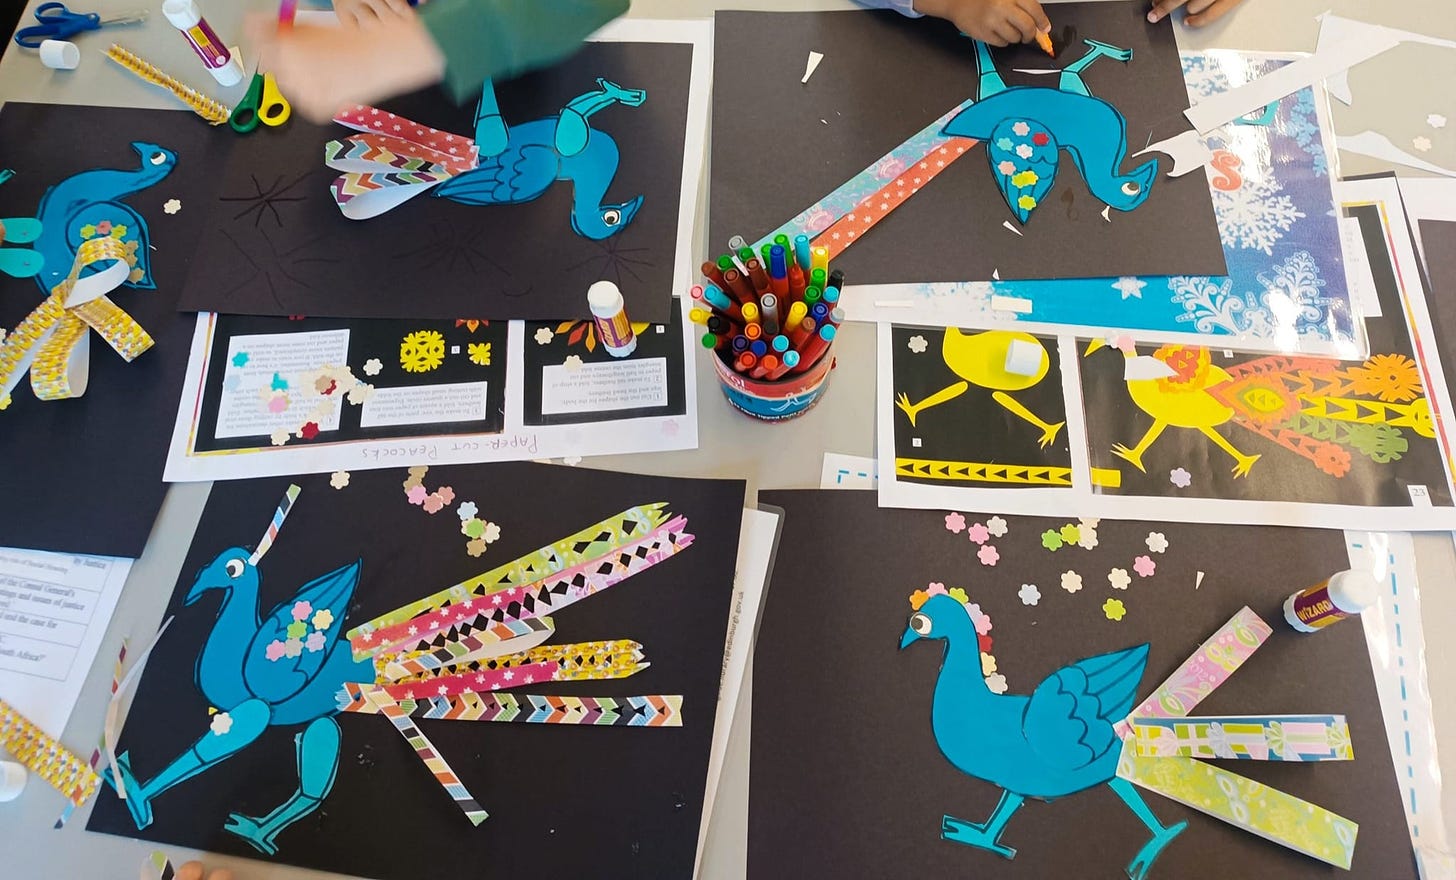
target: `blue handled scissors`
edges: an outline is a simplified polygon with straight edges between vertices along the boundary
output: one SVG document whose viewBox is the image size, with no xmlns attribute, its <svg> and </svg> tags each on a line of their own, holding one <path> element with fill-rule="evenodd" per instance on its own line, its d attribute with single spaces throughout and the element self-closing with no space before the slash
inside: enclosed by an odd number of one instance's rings
<svg viewBox="0 0 1456 880">
<path fill-rule="evenodd" d="M 99 13 L 72 13 L 62 2 L 47 2 L 36 8 L 33 15 L 40 24 L 19 29 L 14 41 L 22 47 L 37 49 L 44 40 L 65 40 L 84 31 L 95 30 L 105 26 L 133 24 L 146 21 L 147 11 L 126 13 L 103 19 Z"/>
</svg>

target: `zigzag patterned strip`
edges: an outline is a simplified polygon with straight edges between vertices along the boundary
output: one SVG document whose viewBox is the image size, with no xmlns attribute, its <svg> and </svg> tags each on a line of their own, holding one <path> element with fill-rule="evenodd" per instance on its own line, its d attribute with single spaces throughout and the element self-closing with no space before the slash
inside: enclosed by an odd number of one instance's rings
<svg viewBox="0 0 1456 880">
<path fill-rule="evenodd" d="M 468 692 L 488 692 L 554 681 L 618 679 L 628 677 L 648 667 L 638 642 L 622 641 L 572 644 L 540 648 L 507 657 L 468 664 L 464 669 L 435 671 L 383 687 L 394 699 L 420 699 L 438 696 L 451 696 Z"/>
<path fill-rule="evenodd" d="M 384 614 L 351 629 L 347 635 L 353 644 L 356 655 L 376 652 L 380 643 L 371 639 L 371 634 L 441 608 L 448 604 L 462 602 L 494 592 L 531 583 L 550 573 L 558 572 L 605 555 L 615 547 L 637 538 L 667 522 L 666 503 L 653 503 L 632 508 L 480 575 Z"/>
<path fill-rule="evenodd" d="M 378 190 L 395 187 L 439 184 L 450 177 L 446 174 L 434 174 L 423 172 L 409 172 L 367 173 L 350 172 L 337 177 L 331 184 L 331 191 L 337 204 L 342 207 L 354 199 Z"/>
<path fill-rule="evenodd" d="M 629 727 L 682 727 L 682 695 L 656 695 L 611 698 L 468 693 L 456 696 L 397 701 L 401 711 L 412 717 L 437 720 L 481 721 Z M 364 695 L 359 685 L 347 684 L 337 697 L 340 711 L 364 714 L 377 714 L 381 711 Z"/>
<path fill-rule="evenodd" d="M 527 585 L 493 593 L 488 598 L 470 599 L 458 605 L 447 605 L 435 613 L 424 615 L 372 634 L 373 640 L 390 653 L 405 649 L 403 659 L 414 659 L 412 651 L 431 652 L 448 644 L 473 636 L 476 631 L 505 621 L 547 616 L 651 567 L 691 545 L 694 536 L 685 532 L 686 519 L 678 517 L 605 556 Z"/>
<path fill-rule="evenodd" d="M 537 643 L 550 637 L 555 628 L 549 617 L 522 620 L 508 620 L 466 635 L 435 650 L 402 659 L 392 659 L 383 666 L 385 679 L 395 681 L 443 667 L 514 653 L 511 644 L 522 644 L 534 638 Z"/>
<path fill-rule="evenodd" d="M 1301 414 L 1359 424 L 1387 424 L 1393 427 L 1408 427 L 1427 438 L 1434 438 L 1435 434 L 1428 401 L 1424 397 L 1407 404 L 1387 403 L 1354 398 L 1318 397 L 1305 397 Z"/>
<path fill-rule="evenodd" d="M 422 157 L 398 154 L 382 146 L 370 143 L 360 137 L 331 141 L 325 145 L 325 163 L 328 167 L 347 172 L 357 170 L 356 164 L 372 166 L 371 171 L 385 172 L 391 169 L 400 172 L 421 172 L 444 175 L 449 174 L 450 170 Z"/>
<path fill-rule="evenodd" d="M 525 664 L 551 662 L 563 667 L 558 680 L 567 680 L 574 677 L 571 673 L 577 670 L 590 670 L 604 663 L 622 657 L 636 663 L 642 661 L 641 644 L 631 640 L 622 639 L 540 646 L 514 652 L 478 658 L 464 657 L 433 666 L 424 666 L 413 661 L 388 665 L 385 671 L 390 682 L 424 681 L 459 672 L 512 668 Z"/>
<path fill-rule="evenodd" d="M 1039 465 L 1022 465 L 901 458 L 897 457 L 895 463 L 897 477 L 928 478 L 948 481 L 1071 487 L 1072 483 L 1072 469 L 1067 467 Z"/>
<path fill-rule="evenodd" d="M 478 827 L 489 815 L 468 791 L 457 775 L 430 741 L 411 719 L 409 712 L 380 688 L 372 687 L 361 693 L 361 697 L 371 704 L 377 712 L 386 716 L 405 739 L 472 824 Z"/>
<path fill-rule="evenodd" d="M 1235 416 L 1235 422 L 1245 429 L 1255 433 L 1308 460 L 1313 463 L 1318 463 L 1318 455 L 1325 444 L 1284 427 L 1264 425 L 1242 416 Z"/>
</svg>

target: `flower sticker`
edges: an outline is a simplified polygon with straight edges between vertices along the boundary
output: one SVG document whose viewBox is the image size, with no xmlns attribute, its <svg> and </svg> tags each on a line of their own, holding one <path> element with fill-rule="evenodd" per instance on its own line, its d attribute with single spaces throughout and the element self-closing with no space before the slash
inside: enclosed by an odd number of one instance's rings
<svg viewBox="0 0 1456 880">
<path fill-rule="evenodd" d="M 999 552 L 993 545 L 987 544 L 979 548 L 977 555 L 980 563 L 986 566 L 995 566 L 999 560 Z"/>
<path fill-rule="evenodd" d="M 163 211 L 168 215 L 174 215 L 180 212 L 182 205 L 181 201 L 175 197 L 164 202 Z"/>
<path fill-rule="evenodd" d="M 1127 612 L 1124 604 L 1121 600 L 1115 599 L 1107 599 L 1102 606 L 1102 610 L 1107 619 L 1113 621 L 1121 621 Z"/>
<path fill-rule="evenodd" d="M 1173 469 L 1170 473 L 1170 482 L 1175 486 L 1181 488 L 1187 488 L 1191 483 L 1191 473 L 1183 467 Z"/>
<path fill-rule="evenodd" d="M 987 676 L 996 673 L 997 669 L 996 659 L 992 655 L 983 652 L 981 655 L 983 674 Z"/>
<path fill-rule="evenodd" d="M 1099 542 L 1097 531 L 1094 527 L 1085 524 L 1079 525 L 1079 537 L 1077 545 L 1084 550 L 1090 550 L 1094 549 L 1098 546 Z"/>
<path fill-rule="evenodd" d="M 999 172 L 1003 175 L 1008 177 L 1014 175 L 1016 172 L 1017 166 L 1009 160 L 1002 160 L 997 167 Z"/>
<path fill-rule="evenodd" d="M 302 620 L 297 620 L 288 625 L 285 631 L 290 640 L 301 639 L 308 633 L 308 625 Z"/>
<path fill-rule="evenodd" d="M 304 642 L 304 648 L 311 653 L 322 651 L 326 643 L 326 638 L 323 632 L 316 631 L 308 635 Z"/>
<path fill-rule="evenodd" d="M 1009 527 L 1007 521 L 1003 518 L 999 516 L 994 516 L 986 521 L 986 528 L 990 535 L 999 538 L 1003 537 L 1008 533 Z"/>
<path fill-rule="evenodd" d="M 1065 545 L 1074 545 L 1079 543 L 1080 539 L 1080 527 L 1074 524 L 1067 524 L 1060 528 L 1058 534 Z"/>
<path fill-rule="evenodd" d="M 1153 576 L 1156 570 L 1156 563 L 1148 556 L 1144 555 L 1136 557 L 1133 566 L 1134 570 L 1140 577 L 1145 578 Z"/>
<path fill-rule="evenodd" d="M 583 366 L 583 361 L 579 355 L 573 354 L 566 357 L 563 363 L 567 370 L 573 372 L 578 370 Z"/>
<path fill-rule="evenodd" d="M 989 690 L 996 694 L 1004 694 L 1009 688 L 1004 675 L 998 673 L 986 677 L 985 681 Z"/>
<path fill-rule="evenodd" d="M 486 522 L 484 530 L 481 536 L 487 543 L 493 543 L 499 539 L 501 532 L 500 527 L 496 524 L 492 522 Z"/>
<path fill-rule="evenodd" d="M 967 535 L 969 540 L 979 545 L 985 544 L 989 540 L 990 534 L 986 526 L 980 523 L 976 523 L 967 528 Z"/>
<path fill-rule="evenodd" d="M 1056 530 L 1047 530 L 1042 534 L 1041 541 L 1042 546 L 1046 549 L 1054 552 L 1062 547 L 1064 542 Z"/>
<path fill-rule="evenodd" d="M 315 629 L 320 630 L 326 630 L 331 626 L 334 621 L 334 617 L 332 613 L 329 609 L 321 609 L 314 613 L 311 622 Z"/>
<path fill-rule="evenodd" d="M 245 366 L 249 360 L 249 356 L 247 352 L 239 351 L 231 360 L 233 366 L 241 368 Z"/>
<path fill-rule="evenodd" d="M 364 363 L 363 370 L 365 374 L 372 377 L 378 375 L 382 370 L 382 361 L 378 358 L 370 358 Z"/>
<path fill-rule="evenodd" d="M 410 504 L 418 506 L 424 503 L 428 495 L 423 485 L 416 484 L 409 489 L 406 494 Z"/>
<path fill-rule="evenodd" d="M 1081 576 L 1074 571 L 1066 571 L 1061 576 L 1061 587 L 1068 592 L 1074 594 L 1083 588 L 1083 582 Z"/>
<path fill-rule="evenodd" d="M 467 501 L 460 504 L 457 508 L 457 514 L 462 521 L 474 518 L 478 512 L 478 508 L 475 502 L 471 501 Z"/>
<path fill-rule="evenodd" d="M 267 660 L 276 662 L 284 656 L 285 650 L 284 642 L 275 639 L 266 646 L 265 651 L 265 656 Z"/>
<path fill-rule="evenodd" d="M 291 610 L 291 616 L 296 621 L 304 621 L 314 612 L 310 603 L 306 601 L 298 601 L 293 606 Z"/>
<path fill-rule="evenodd" d="M 432 515 L 437 513 L 444 508 L 445 502 L 441 496 L 437 493 L 431 493 L 423 500 L 422 505 L 425 512 Z"/>
<path fill-rule="evenodd" d="M 341 490 L 349 485 L 351 476 L 348 471 L 339 470 L 332 473 L 330 479 L 330 483 L 331 487 L 337 490 Z"/>
<path fill-rule="evenodd" d="M 273 431 L 270 437 L 272 445 L 277 446 L 282 446 L 286 444 L 291 436 L 288 430 L 280 428 Z"/>
<path fill-rule="evenodd" d="M 916 590 L 911 595 L 909 600 L 912 610 L 918 611 L 929 599 L 931 594 L 926 591 L 920 590 Z"/>
<path fill-rule="evenodd" d="M 928 343 L 924 336 L 918 334 L 908 339 L 908 346 L 909 350 L 916 354 L 924 353 L 928 347 Z"/>
<path fill-rule="evenodd" d="M 212 717 L 210 724 L 210 729 L 214 736 L 223 736 L 230 732 L 233 722 L 229 712 L 219 712 Z"/>
<path fill-rule="evenodd" d="M 1030 127 L 1028 123 L 1024 121 L 1018 121 L 1013 126 L 1013 133 L 1020 137 L 1026 137 L 1030 132 Z"/>
<path fill-rule="evenodd" d="M 966 522 L 964 516 L 958 512 L 952 512 L 944 517 L 945 526 L 947 530 L 953 533 L 958 534 L 966 529 Z"/>
<path fill-rule="evenodd" d="M 1108 581 L 1113 588 L 1119 590 L 1127 590 L 1132 578 L 1124 568 L 1112 568 L 1108 575 Z"/>
<path fill-rule="evenodd" d="M 989 616 L 983 612 L 978 604 L 973 603 L 967 605 L 967 611 L 972 620 L 975 629 L 980 636 L 988 635 L 992 628 L 992 623 Z M 959 601 L 965 603 L 964 593 L 962 589 Z M 955 596 L 954 592 L 950 595 Z"/>
<path fill-rule="evenodd" d="M 1424 136 L 1418 136 L 1413 139 L 1413 147 L 1420 152 L 1427 152 L 1431 150 L 1433 145 L 1431 140 Z"/>
<path fill-rule="evenodd" d="M 491 362 L 491 354 L 492 344 L 488 342 L 484 343 L 470 343 L 467 347 L 467 351 L 470 361 L 479 366 L 489 366 Z"/>
<path fill-rule="evenodd" d="M 1034 153 L 1034 151 L 1031 145 L 1023 143 L 1024 144 L 1017 145 L 1015 151 L 1018 156 L 1023 159 L 1030 159 Z"/>
<path fill-rule="evenodd" d="M 290 637 L 284 644 L 284 652 L 286 657 L 295 658 L 301 656 L 303 649 L 303 643 L 301 639 L 296 637 Z"/>
<path fill-rule="evenodd" d="M 473 539 L 482 538 L 485 532 L 486 523 L 478 518 L 472 518 L 462 523 L 462 533 L 466 536 Z"/>
<path fill-rule="evenodd" d="M 552 341 L 555 335 L 549 327 L 542 326 L 535 331 L 534 338 L 538 345 L 547 345 Z"/>
<path fill-rule="evenodd" d="M 1033 584 L 1023 584 L 1020 588 L 1018 595 L 1023 605 L 1032 606 L 1036 606 L 1039 602 L 1041 595 L 1038 587 Z"/>
<path fill-rule="evenodd" d="M 1145 544 L 1150 552 L 1161 554 L 1165 552 L 1168 548 L 1169 544 L 1164 534 L 1157 532 L 1150 532 L 1145 540 Z"/>
<path fill-rule="evenodd" d="M 1445 128 L 1448 119 L 1442 114 L 1429 114 L 1426 120 L 1428 125 L 1435 129 Z"/>
<path fill-rule="evenodd" d="M 478 557 L 484 554 L 487 548 L 487 542 L 482 539 L 475 539 L 468 542 L 466 546 L 468 554 L 472 557 Z"/>
</svg>

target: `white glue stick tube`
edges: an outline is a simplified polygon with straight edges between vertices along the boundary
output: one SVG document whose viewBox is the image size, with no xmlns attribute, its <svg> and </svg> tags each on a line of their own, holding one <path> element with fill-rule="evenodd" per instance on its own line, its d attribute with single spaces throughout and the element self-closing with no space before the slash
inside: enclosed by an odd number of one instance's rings
<svg viewBox="0 0 1456 880">
<path fill-rule="evenodd" d="M 224 87 L 234 86 L 242 80 L 244 73 L 240 59 L 233 55 L 202 16 L 195 0 L 164 0 L 163 13 L 170 23 L 180 31 L 217 82 Z"/>
</svg>

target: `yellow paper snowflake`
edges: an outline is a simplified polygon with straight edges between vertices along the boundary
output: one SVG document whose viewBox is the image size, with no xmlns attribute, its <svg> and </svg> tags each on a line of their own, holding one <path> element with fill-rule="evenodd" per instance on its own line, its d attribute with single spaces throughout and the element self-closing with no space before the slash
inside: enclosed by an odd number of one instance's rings
<svg viewBox="0 0 1456 880">
<path fill-rule="evenodd" d="M 443 362 L 445 351 L 445 342 L 442 333 L 432 330 L 410 332 L 402 341 L 400 348 L 400 365 L 406 372 L 423 373 L 437 369 Z"/>
<path fill-rule="evenodd" d="M 472 363 L 481 366 L 489 366 L 491 362 L 491 343 L 470 343 L 467 347 L 468 356 Z"/>
</svg>

